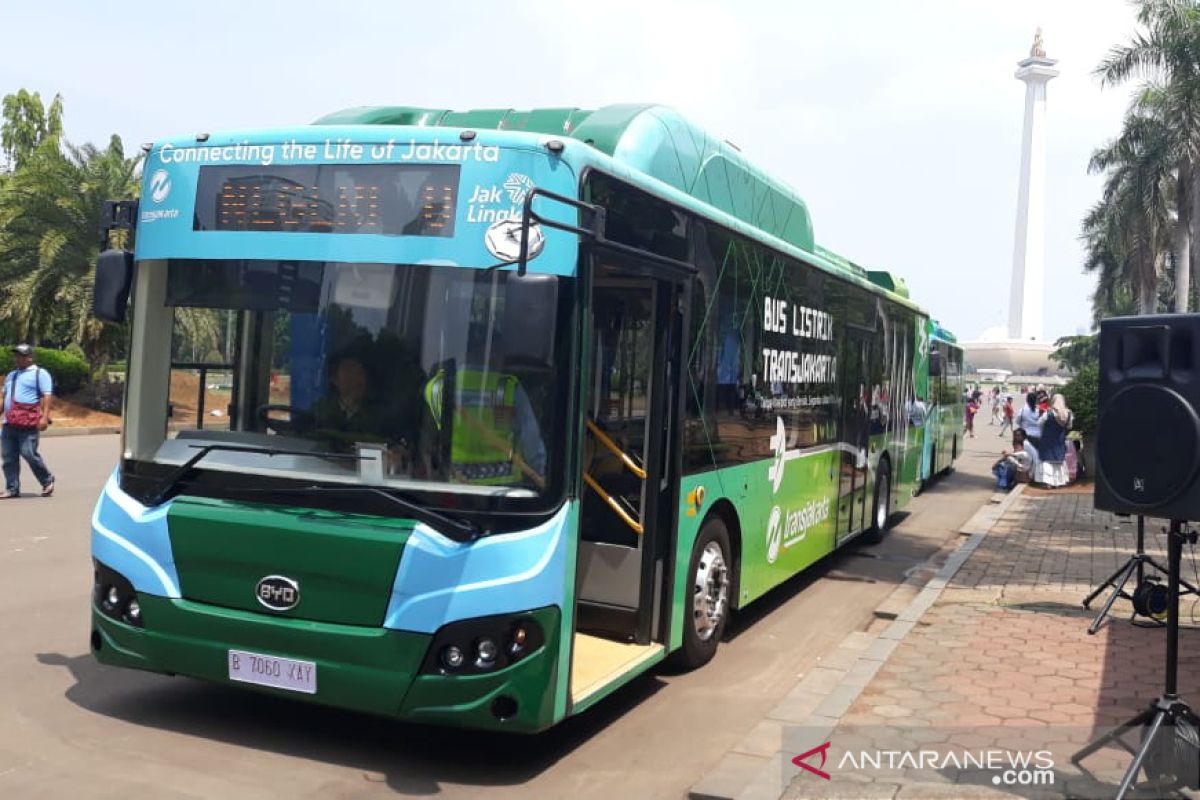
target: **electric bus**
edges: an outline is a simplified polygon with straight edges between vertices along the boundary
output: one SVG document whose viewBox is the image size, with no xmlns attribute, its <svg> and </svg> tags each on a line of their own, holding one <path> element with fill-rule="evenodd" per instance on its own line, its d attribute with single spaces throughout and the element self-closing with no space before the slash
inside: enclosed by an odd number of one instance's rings
<svg viewBox="0 0 1200 800">
<path fill-rule="evenodd" d="M 928 360 L 928 394 L 925 398 L 926 411 L 922 481 L 927 482 L 949 471 L 957 457 L 965 422 L 964 383 L 964 353 L 955 336 L 932 319 L 928 324 L 929 355 Z"/>
<path fill-rule="evenodd" d="M 347 109 L 300 127 L 204 134 L 157 141 L 147 149 L 140 200 L 109 203 L 104 229 L 137 229 L 133 250 L 107 248 L 97 265 L 95 315 L 129 322 L 130 343 L 120 462 L 103 489 L 92 518 L 92 652 L 102 663 L 184 676 L 419 722 L 535 733 L 579 712 L 665 659 L 696 668 L 712 658 L 732 613 L 850 541 L 877 541 L 925 476 L 926 421 L 911 412 L 918 398 L 931 399 L 930 322 L 900 279 L 817 246 L 807 206 L 794 191 L 749 163 L 738 150 L 661 106 L 617 105 L 598 109 L 472 110 L 381 107 Z M 942 443 L 933 464 L 947 465 L 957 452 Z"/>
</svg>

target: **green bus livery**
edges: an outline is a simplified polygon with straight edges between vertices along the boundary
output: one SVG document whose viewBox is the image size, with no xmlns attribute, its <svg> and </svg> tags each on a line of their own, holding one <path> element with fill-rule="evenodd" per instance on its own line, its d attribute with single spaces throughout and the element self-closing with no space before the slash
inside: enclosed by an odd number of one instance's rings
<svg viewBox="0 0 1200 800">
<path fill-rule="evenodd" d="M 534 733 L 577 713 L 666 658 L 694 668 L 712 658 L 731 614 L 851 540 L 880 540 L 893 513 L 959 453 L 962 349 L 913 302 L 900 278 L 861 266 L 817 245 L 805 203 L 737 152 L 661 106 L 453 112 L 405 107 L 348 109 L 302 127 L 206 134 L 156 142 L 147 152 L 141 198 L 109 205 L 105 228 L 137 228 L 134 251 L 105 250 L 96 272 L 96 315 L 131 322 L 122 456 L 92 514 L 92 651 L 103 663 L 185 676 L 421 722 Z"/>
</svg>

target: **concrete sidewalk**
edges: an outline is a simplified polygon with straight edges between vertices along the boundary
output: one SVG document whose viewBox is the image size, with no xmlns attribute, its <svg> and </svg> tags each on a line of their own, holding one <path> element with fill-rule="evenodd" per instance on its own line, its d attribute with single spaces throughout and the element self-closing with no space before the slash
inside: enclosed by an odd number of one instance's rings
<svg viewBox="0 0 1200 800">
<path fill-rule="evenodd" d="M 962 530 L 969 537 L 897 618 L 847 638 L 836 655 L 802 678 L 777 719 L 765 721 L 742 741 L 726 762 L 693 788 L 692 797 L 811 798 L 1112 797 L 1131 756 L 1112 746 L 1084 759 L 1085 772 L 1069 760 L 1080 747 L 1145 709 L 1163 691 L 1164 630 L 1130 625 L 1130 603 L 1119 599 L 1109 619 L 1093 637 L 1086 632 L 1094 613 L 1081 610 L 1080 601 L 1123 563 L 1135 548 L 1135 522 L 1093 510 L 1091 493 L 1074 490 L 1051 492 L 1023 489 L 984 509 Z M 1198 598 L 1182 598 L 1179 687 L 1184 699 L 1200 700 L 1200 636 L 1195 621 L 1200 615 Z M 1146 525 L 1147 551 L 1165 565 L 1165 540 L 1159 520 Z M 754 777 L 729 780 L 732 766 L 755 760 Z M 1193 555 L 1185 551 L 1184 579 L 1194 580 L 1200 573 Z M 1005 759 L 1032 759 L 1025 768 L 1003 770 Z M 1141 792 L 1140 797 L 1172 796 L 1162 787 Z M 983 753 L 995 753 L 999 763 L 980 764 Z M 1136 747 L 1140 730 L 1125 738 Z M 1106 594 L 1091 605 L 1098 610 Z"/>
</svg>

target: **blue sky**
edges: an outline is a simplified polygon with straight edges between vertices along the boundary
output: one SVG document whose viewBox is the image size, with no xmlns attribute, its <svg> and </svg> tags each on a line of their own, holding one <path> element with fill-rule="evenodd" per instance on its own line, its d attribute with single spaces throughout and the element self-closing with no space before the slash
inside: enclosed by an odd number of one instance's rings
<svg viewBox="0 0 1200 800">
<path fill-rule="evenodd" d="M 860 0 L 854 3 L 613 0 L 601 6 L 553 2 L 362 3 L 246 2 L 96 4 L 90 2 L 22 3 L 0 0 L 0 95 L 21 88 L 65 96 L 67 137 L 100 144 L 117 132 L 131 152 L 142 142 L 180 133 L 305 123 L 340 107 L 383 104 L 455 108 L 568 106 L 591 107 L 618 102 L 658 102 L 678 108 L 796 189 L 810 205 L 818 242 L 868 266 L 893 270 L 907 280 L 914 298 L 965 339 L 1007 321 L 1024 86 L 1012 76 L 1038 25 L 1062 75 L 1048 86 L 1045 334 L 1051 339 L 1089 326 L 1092 279 L 1080 271 L 1079 219 L 1099 194 L 1100 178 L 1085 174 L 1090 151 L 1118 132 L 1129 90 L 1102 90 L 1090 72 L 1109 48 L 1133 32 L 1133 11 L 1121 0 L 1013 0 L 1000 4 L 937 0 Z"/>
</svg>

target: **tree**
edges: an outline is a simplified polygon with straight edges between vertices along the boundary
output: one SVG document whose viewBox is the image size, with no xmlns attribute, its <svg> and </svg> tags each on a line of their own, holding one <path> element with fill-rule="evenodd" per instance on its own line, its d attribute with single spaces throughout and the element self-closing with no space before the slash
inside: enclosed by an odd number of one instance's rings
<svg viewBox="0 0 1200 800">
<path fill-rule="evenodd" d="M 1167 255 L 1176 224 L 1172 213 L 1176 186 L 1170 133 L 1161 106 L 1138 99 L 1127 114 L 1121 135 L 1094 152 L 1089 164 L 1089 172 L 1104 172 L 1106 177 L 1101 200 L 1085 216 L 1082 235 L 1086 252 L 1084 270 L 1100 273 L 1093 307 L 1098 316 L 1103 316 L 1122 300 L 1121 287 L 1129 287 L 1139 313 L 1152 313 L 1156 310 L 1159 284 L 1166 267 L 1180 263 Z"/>
<path fill-rule="evenodd" d="M 38 149 L 45 140 L 61 138 L 63 110 L 61 96 L 56 94 L 48 111 L 44 108 L 39 92 L 30 93 L 21 88 L 17 93 L 6 95 L 0 103 L 0 116 L 4 120 L 0 125 L 0 147 L 10 170 L 15 170 Z"/>
<path fill-rule="evenodd" d="M 1126 44 L 1113 47 L 1095 71 L 1105 85 L 1121 84 L 1136 76 L 1146 79 L 1152 88 L 1142 94 L 1143 111 L 1150 110 L 1164 125 L 1165 138 L 1162 143 L 1173 166 L 1175 212 L 1171 226 L 1171 248 L 1175 269 L 1175 311 L 1188 311 L 1193 274 L 1200 263 L 1200 248 L 1192 245 L 1200 240 L 1200 177 L 1195 166 L 1200 162 L 1200 5 L 1194 0 L 1137 0 L 1139 29 Z"/>
<path fill-rule="evenodd" d="M 1063 387 L 1062 392 L 1066 403 L 1074 415 L 1074 429 L 1086 436 L 1096 432 L 1098 421 L 1097 401 L 1099 378 L 1099 364 L 1092 364 L 1084 367 Z"/>
<path fill-rule="evenodd" d="M 132 196 L 136 193 L 140 159 L 125 157 L 120 139 L 114 135 L 103 151 L 90 144 L 77 147 L 51 136 L 20 158 L 20 164 L 0 188 L 0 323 L 6 320 L 15 326 L 21 338 L 37 341 L 55 331 L 71 341 L 83 346 L 95 363 L 101 362 L 106 351 L 120 340 L 120 332 L 91 318 L 90 303 L 99 244 L 97 225 L 104 200 Z"/>
<path fill-rule="evenodd" d="M 1051 357 L 1063 368 L 1069 370 L 1073 373 L 1077 373 L 1086 367 L 1098 364 L 1098 334 L 1061 337 L 1055 343 L 1056 349 L 1051 353 Z"/>
</svg>

